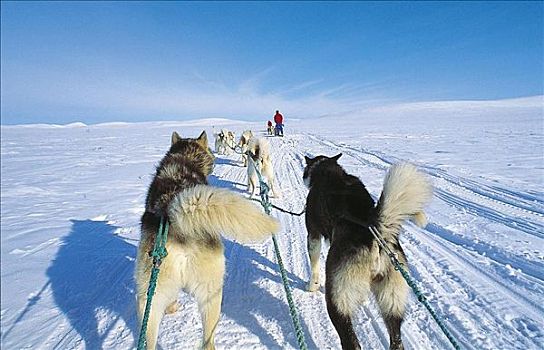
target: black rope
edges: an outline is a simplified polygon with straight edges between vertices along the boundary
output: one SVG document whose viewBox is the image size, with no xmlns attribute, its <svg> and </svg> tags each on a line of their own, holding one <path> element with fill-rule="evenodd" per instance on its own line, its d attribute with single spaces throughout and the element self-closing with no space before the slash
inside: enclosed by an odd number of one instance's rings
<svg viewBox="0 0 544 350">
<path fill-rule="evenodd" d="M 275 209 L 284 213 L 291 214 L 289 215 L 296 216 L 300 216 L 304 214 L 306 210 L 307 209 L 304 209 L 299 213 L 292 212 L 288 210 L 284 209 L 273 204 L 270 205 Z M 257 199 L 253 198 L 250 198 L 251 200 L 256 201 L 260 203 L 261 201 Z"/>
</svg>

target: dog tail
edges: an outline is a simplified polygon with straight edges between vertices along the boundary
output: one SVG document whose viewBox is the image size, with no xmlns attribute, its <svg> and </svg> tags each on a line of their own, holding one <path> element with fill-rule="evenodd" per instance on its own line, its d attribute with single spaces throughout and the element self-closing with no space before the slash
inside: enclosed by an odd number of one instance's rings
<svg viewBox="0 0 544 350">
<path fill-rule="evenodd" d="M 263 138 L 252 138 L 249 144 L 249 150 L 251 150 L 255 155 L 257 159 L 261 158 L 262 159 L 268 159 L 270 156 L 270 145 L 267 139 Z"/>
<path fill-rule="evenodd" d="M 269 156 L 270 154 L 270 145 L 267 139 L 265 138 L 259 138 L 259 145 L 261 149 L 261 153 L 265 156 Z"/>
<path fill-rule="evenodd" d="M 203 185 L 198 185 L 181 192 L 173 199 L 169 207 L 169 220 L 176 230 L 172 230 L 175 235 L 180 235 L 180 240 L 195 239 L 219 239 L 222 233 L 227 237 L 245 243 L 260 242 L 279 230 L 279 225 L 278 221 L 262 212 L 259 207 L 247 199 L 229 190 Z"/>
<path fill-rule="evenodd" d="M 411 164 L 404 163 L 391 166 L 385 178 L 383 190 L 378 203 L 378 229 L 382 235 L 386 240 L 397 239 L 401 226 L 405 219 L 412 219 L 417 225 L 422 227 L 426 225 L 426 218 L 424 212 L 424 206 L 432 199 L 432 186 L 429 180 Z"/>
</svg>

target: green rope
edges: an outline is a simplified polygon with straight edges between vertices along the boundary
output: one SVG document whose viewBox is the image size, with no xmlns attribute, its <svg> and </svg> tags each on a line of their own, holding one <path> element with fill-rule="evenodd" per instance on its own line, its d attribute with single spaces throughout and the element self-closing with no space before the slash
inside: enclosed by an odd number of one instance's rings
<svg viewBox="0 0 544 350">
<path fill-rule="evenodd" d="M 147 346 L 147 341 L 146 337 L 147 327 L 151 306 L 152 299 L 154 295 L 160 270 L 160 266 L 163 258 L 165 258 L 168 254 L 165 246 L 167 239 L 169 224 L 167 220 L 162 216 L 161 216 L 159 228 L 155 240 L 153 252 L 148 253 L 153 260 L 153 266 L 151 271 L 151 275 L 147 293 L 147 298 L 138 342 L 138 350 L 145 350 Z"/>
<path fill-rule="evenodd" d="M 300 350 L 308 350 L 305 340 L 305 338 L 293 299 L 285 268 L 284 267 L 279 248 L 275 235 L 272 235 L 272 239 L 274 244 L 276 258 L 279 268 L 289 308 L 290 313 L 295 330 L 298 343 Z M 248 156 L 249 161 L 253 166 L 258 176 L 260 185 L 260 192 L 261 200 L 260 202 L 266 214 L 270 215 L 272 206 L 270 202 L 268 193 L 270 188 L 263 178 L 251 156 Z"/>
<path fill-rule="evenodd" d="M 395 270 L 398 270 L 406 281 L 407 283 L 412 289 L 417 298 L 427 309 L 447 338 L 456 350 L 460 350 L 460 346 L 455 339 L 444 323 L 429 303 L 426 297 L 420 290 L 403 265 L 397 258 L 395 254 L 390 250 L 385 241 L 376 228 L 371 225 L 369 228 L 371 232 L 377 240 L 380 245 L 387 253 L 393 265 L 395 266 Z"/>
</svg>

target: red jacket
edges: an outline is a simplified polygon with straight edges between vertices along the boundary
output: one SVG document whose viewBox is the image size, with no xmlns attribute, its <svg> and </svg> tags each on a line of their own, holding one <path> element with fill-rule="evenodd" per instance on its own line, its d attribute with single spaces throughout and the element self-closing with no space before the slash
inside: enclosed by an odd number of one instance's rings
<svg viewBox="0 0 544 350">
<path fill-rule="evenodd" d="M 272 126 L 272 122 L 270 121 L 269 120 L 267 124 L 269 127 Z"/>
<path fill-rule="evenodd" d="M 277 112 L 274 116 L 274 122 L 277 124 L 283 124 L 283 118 L 282 114 L 278 113 Z"/>
</svg>

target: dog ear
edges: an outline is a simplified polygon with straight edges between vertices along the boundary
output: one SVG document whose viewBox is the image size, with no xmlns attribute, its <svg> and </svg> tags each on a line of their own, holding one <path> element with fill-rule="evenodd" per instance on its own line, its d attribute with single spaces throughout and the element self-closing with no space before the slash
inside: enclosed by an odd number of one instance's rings
<svg viewBox="0 0 544 350">
<path fill-rule="evenodd" d="M 338 161 L 338 160 L 342 155 L 342 153 L 340 153 L 335 156 L 329 159 L 336 161 Z"/>
<path fill-rule="evenodd" d="M 179 141 L 181 140 L 181 138 L 179 134 L 175 131 L 172 133 L 171 140 L 171 145 L 173 145 Z"/>
<path fill-rule="evenodd" d="M 304 158 L 306 162 L 306 164 L 310 164 L 313 160 L 314 159 L 307 157 L 305 154 Z"/>
<path fill-rule="evenodd" d="M 208 146 L 207 135 L 205 131 L 203 131 L 200 135 L 197 140 L 198 143 L 205 148 L 209 147 Z"/>
</svg>

